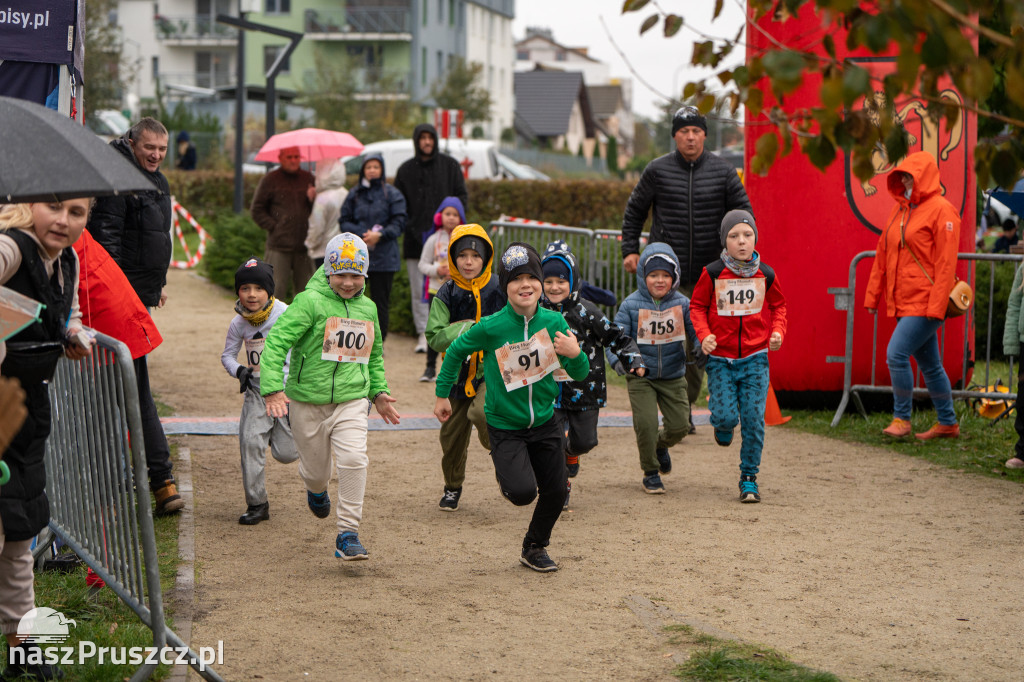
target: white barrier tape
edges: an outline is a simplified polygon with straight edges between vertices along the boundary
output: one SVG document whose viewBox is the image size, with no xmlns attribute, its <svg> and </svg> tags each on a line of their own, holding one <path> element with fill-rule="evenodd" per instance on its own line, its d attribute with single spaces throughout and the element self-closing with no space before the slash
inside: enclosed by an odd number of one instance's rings
<svg viewBox="0 0 1024 682">
<path fill-rule="evenodd" d="M 174 223 L 174 231 L 188 259 L 184 261 L 172 260 L 169 266 L 179 269 L 189 269 L 195 267 L 201 260 L 205 252 L 208 234 L 198 223 L 191 214 L 172 197 L 172 212 Z M 186 219 L 199 235 L 200 241 L 196 254 L 191 254 L 179 222 L 179 214 Z"/>
</svg>

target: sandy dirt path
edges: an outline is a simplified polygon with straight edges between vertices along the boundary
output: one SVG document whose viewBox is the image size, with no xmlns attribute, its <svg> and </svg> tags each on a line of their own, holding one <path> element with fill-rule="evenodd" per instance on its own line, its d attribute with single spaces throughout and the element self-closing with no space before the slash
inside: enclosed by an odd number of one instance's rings
<svg viewBox="0 0 1024 682">
<path fill-rule="evenodd" d="M 663 496 L 644 495 L 631 428 L 602 428 L 599 448 L 583 459 L 570 510 L 557 523 L 549 550 L 562 570 L 542 576 L 519 565 L 518 553 L 530 512 L 500 498 L 488 456 L 474 440 L 460 511 L 446 514 L 436 508 L 442 487 L 436 431 L 372 431 L 369 438 L 370 465 L 361 537 L 372 559 L 347 565 L 333 558 L 334 522 L 311 516 L 295 466 L 267 463 L 272 520 L 251 528 L 236 524 L 244 507 L 235 437 L 175 436 L 191 452 L 195 502 L 196 593 L 193 644 L 225 643 L 224 679 L 313 680 L 357 679 L 668 679 L 678 655 L 660 627 L 683 622 L 780 649 L 797 660 L 853 680 L 1024 680 L 1020 547 L 1024 538 L 1024 492 L 1019 485 L 960 474 L 878 449 L 847 445 L 782 427 L 769 429 L 762 466 L 760 506 L 737 503 L 738 449 L 715 447 L 708 426 L 673 449 L 675 467 Z M 150 358 L 153 390 L 181 416 L 237 416 L 241 406 L 236 384 L 218 362 L 233 305 L 230 295 L 194 275 L 175 271 L 169 275 L 170 304 L 154 315 L 166 341 Z M 393 336 L 386 342 L 386 371 L 403 416 L 430 413 L 433 385 L 416 382 L 424 364 L 409 338 Z M 624 389 L 612 389 L 612 409 L 629 409 Z"/>
</svg>

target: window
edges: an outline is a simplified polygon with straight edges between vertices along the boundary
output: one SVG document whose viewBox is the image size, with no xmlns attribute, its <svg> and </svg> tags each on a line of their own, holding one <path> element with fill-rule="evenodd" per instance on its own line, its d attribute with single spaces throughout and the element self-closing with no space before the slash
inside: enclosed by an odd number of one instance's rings
<svg viewBox="0 0 1024 682">
<path fill-rule="evenodd" d="M 421 51 L 421 85 L 426 85 L 427 81 L 427 48 L 422 46 Z"/>
<path fill-rule="evenodd" d="M 279 45 L 274 46 L 264 46 L 263 51 L 264 60 L 263 65 L 264 73 L 268 72 L 277 58 L 278 54 L 284 51 L 286 47 Z M 285 74 L 290 72 L 290 56 L 282 65 L 279 74 Z"/>
<path fill-rule="evenodd" d="M 443 24 L 444 18 L 444 0 L 437 0 L 438 14 L 437 19 L 439 23 Z"/>
<path fill-rule="evenodd" d="M 443 77 L 444 65 L 444 56 L 442 51 L 438 50 L 436 54 L 436 70 L 437 78 L 440 79 Z"/>
<path fill-rule="evenodd" d="M 422 0 L 422 25 L 427 27 L 428 20 L 429 0 Z M 438 0 L 439 2 L 442 0 Z"/>
<path fill-rule="evenodd" d="M 291 10 L 291 0 L 266 0 L 265 7 L 265 14 L 288 14 Z"/>
<path fill-rule="evenodd" d="M 556 54 L 556 61 L 566 61 L 567 57 L 565 51 L 559 50 Z"/>
<path fill-rule="evenodd" d="M 159 57 L 154 55 L 151 59 L 151 76 L 154 81 L 159 80 Z"/>
<path fill-rule="evenodd" d="M 529 50 L 517 50 L 516 55 L 516 59 L 522 61 L 529 60 Z"/>
<path fill-rule="evenodd" d="M 448 0 L 449 26 L 454 26 L 455 22 L 455 9 L 454 0 Z"/>
</svg>

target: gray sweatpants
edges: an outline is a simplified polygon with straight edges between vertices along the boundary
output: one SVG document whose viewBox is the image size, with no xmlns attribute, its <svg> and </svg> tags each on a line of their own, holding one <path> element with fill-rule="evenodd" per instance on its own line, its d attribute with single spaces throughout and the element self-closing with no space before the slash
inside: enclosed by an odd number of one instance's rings
<svg viewBox="0 0 1024 682">
<path fill-rule="evenodd" d="M 254 384 L 246 391 L 239 426 L 239 434 L 242 476 L 247 505 L 252 506 L 264 504 L 268 501 L 265 480 L 266 449 L 269 443 L 272 456 L 278 461 L 284 463 L 295 462 L 298 458 L 298 453 L 287 418 L 274 418 L 267 415 L 265 403 L 259 392 L 258 380 L 254 380 Z"/>
<path fill-rule="evenodd" d="M 6 541 L 3 529 L 2 521 L 0 521 L 0 630 L 4 635 L 17 633 L 18 626 L 21 618 L 34 608 L 33 559 L 31 549 L 32 539 L 20 541 Z"/>
</svg>

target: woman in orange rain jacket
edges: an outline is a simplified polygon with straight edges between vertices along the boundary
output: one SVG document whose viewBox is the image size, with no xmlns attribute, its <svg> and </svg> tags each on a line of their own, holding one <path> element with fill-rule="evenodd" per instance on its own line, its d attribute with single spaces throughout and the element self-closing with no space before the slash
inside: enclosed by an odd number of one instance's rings
<svg viewBox="0 0 1024 682">
<path fill-rule="evenodd" d="M 879 239 L 874 263 L 867 286 L 864 304 L 870 314 L 876 314 L 880 299 L 884 298 L 888 315 L 898 319 L 887 349 L 887 357 L 894 397 L 894 419 L 882 433 L 897 438 L 909 435 L 913 392 L 913 375 L 909 359 L 913 355 L 921 371 L 938 417 L 938 424 L 915 437 L 924 440 L 939 437 L 959 437 L 959 427 L 953 407 L 950 381 L 943 367 L 936 334 L 944 321 L 949 294 L 953 287 L 961 220 L 955 208 L 943 196 L 935 157 L 924 151 L 911 154 L 888 175 L 886 186 L 896 202 Z"/>
</svg>

